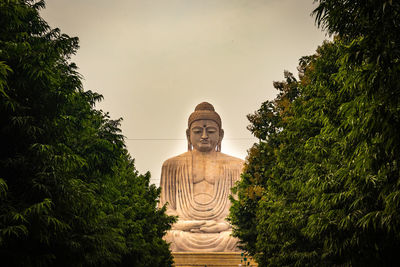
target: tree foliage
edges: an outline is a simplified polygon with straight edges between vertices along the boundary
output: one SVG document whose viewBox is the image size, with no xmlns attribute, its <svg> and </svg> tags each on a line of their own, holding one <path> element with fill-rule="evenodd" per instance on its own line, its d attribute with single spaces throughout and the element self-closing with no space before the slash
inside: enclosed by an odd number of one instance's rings
<svg viewBox="0 0 400 267">
<path fill-rule="evenodd" d="M 51 29 L 38 13 L 45 6 L 44 1 L 26 0 L 0 0 L 0 201 L 0 256 L 2 266 L 170 266 L 172 261 L 168 246 L 161 238 L 175 218 L 165 215 L 165 208 L 156 209 L 160 192 L 154 185 L 149 185 L 150 174 L 141 175 L 135 170 L 134 163 L 125 149 L 124 140 L 119 128 L 120 120 L 111 120 L 107 114 L 94 108 L 96 102 L 103 98 L 96 93 L 83 90 L 80 77 L 75 64 L 68 61 L 78 48 L 78 40 L 61 33 L 59 29 Z"/>
<path fill-rule="evenodd" d="M 273 84 L 280 91 L 275 101 L 266 101 L 255 114 L 249 115 L 250 131 L 261 140 L 250 150 L 242 179 L 235 189 L 238 194 L 238 200 L 233 200 L 230 217 L 234 227 L 234 233 L 241 239 L 243 248 L 256 258 L 261 266 L 309 265 L 318 266 L 346 265 L 351 266 L 387 266 L 400 260 L 397 252 L 400 248 L 400 185 L 398 161 L 400 157 L 400 105 L 400 38 L 398 34 L 400 25 L 400 3 L 393 1 L 340 1 L 320 0 L 314 12 L 318 24 L 336 36 L 332 42 L 325 42 L 314 55 L 301 58 L 299 80 L 294 79 L 293 75 L 285 72 L 285 82 Z"/>
</svg>

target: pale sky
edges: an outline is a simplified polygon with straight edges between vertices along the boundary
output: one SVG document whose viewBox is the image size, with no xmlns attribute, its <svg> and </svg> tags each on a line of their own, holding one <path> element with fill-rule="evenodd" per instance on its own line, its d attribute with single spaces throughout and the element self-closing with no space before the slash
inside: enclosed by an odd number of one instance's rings
<svg viewBox="0 0 400 267">
<path fill-rule="evenodd" d="M 123 117 L 122 128 L 128 150 L 135 161 L 137 169 L 142 173 L 151 172 L 152 182 L 158 185 L 163 161 L 188 150 L 185 134 L 188 117 L 198 103 L 205 101 L 210 102 L 221 116 L 225 135 L 222 145 L 222 152 L 245 159 L 247 151 L 256 140 L 245 127 L 249 124 L 246 115 L 257 110 L 264 101 L 273 99 L 278 94 L 271 83 L 283 80 L 283 71 L 288 70 L 296 74 L 299 57 L 312 54 L 327 36 L 314 25 L 314 18 L 309 15 L 315 7 L 312 0 L 119 0 L 112 1 L 98 0 L 48 0 L 46 9 L 40 13 L 51 26 L 60 28 L 63 33 L 80 38 L 80 49 L 72 59 L 78 66 L 83 78 L 84 89 L 95 91 L 103 95 L 104 99 L 96 108 L 108 111 L 113 119 Z"/>
</svg>

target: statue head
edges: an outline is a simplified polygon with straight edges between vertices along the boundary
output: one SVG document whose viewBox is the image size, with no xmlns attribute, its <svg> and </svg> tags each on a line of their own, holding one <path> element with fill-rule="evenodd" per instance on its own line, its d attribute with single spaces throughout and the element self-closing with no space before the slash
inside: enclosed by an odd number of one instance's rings
<svg viewBox="0 0 400 267">
<path fill-rule="evenodd" d="M 186 132 L 188 143 L 188 149 L 190 152 L 193 148 L 198 151 L 203 152 L 217 151 L 220 152 L 221 150 L 221 143 L 224 135 L 224 131 L 221 127 L 221 119 L 217 112 L 216 114 L 214 107 L 211 104 L 206 102 L 202 102 L 196 106 L 195 111 L 189 116 L 188 123 L 188 128 Z"/>
</svg>

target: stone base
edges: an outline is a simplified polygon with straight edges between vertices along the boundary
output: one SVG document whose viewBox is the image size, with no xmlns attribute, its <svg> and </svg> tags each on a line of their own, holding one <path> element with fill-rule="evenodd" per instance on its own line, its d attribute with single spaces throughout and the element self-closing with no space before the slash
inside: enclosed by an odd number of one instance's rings
<svg viewBox="0 0 400 267">
<path fill-rule="evenodd" d="M 174 262 L 174 266 L 179 267 L 207 266 L 208 267 L 228 267 L 226 266 L 235 267 L 240 266 L 240 263 L 243 267 L 245 266 L 253 266 L 254 267 L 258 265 L 251 259 L 247 257 L 247 261 L 246 263 L 242 257 L 240 252 L 173 252 Z M 251 265 L 247 265 L 249 261 Z"/>
</svg>

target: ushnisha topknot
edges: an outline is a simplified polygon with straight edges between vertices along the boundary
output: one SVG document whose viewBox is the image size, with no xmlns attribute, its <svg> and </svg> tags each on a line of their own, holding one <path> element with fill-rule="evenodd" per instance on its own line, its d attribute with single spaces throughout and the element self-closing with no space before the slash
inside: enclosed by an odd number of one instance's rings
<svg viewBox="0 0 400 267">
<path fill-rule="evenodd" d="M 189 116 L 188 123 L 188 129 L 194 121 L 199 120 L 212 120 L 216 122 L 218 125 L 220 129 L 222 125 L 221 120 L 221 119 L 218 113 L 216 113 L 214 107 L 210 103 L 206 102 L 202 102 L 195 107 L 195 111 Z"/>
<path fill-rule="evenodd" d="M 207 102 L 203 102 L 199 104 L 195 107 L 195 111 L 202 110 L 204 110 L 215 111 L 215 110 L 212 104 L 211 104 Z"/>
</svg>

